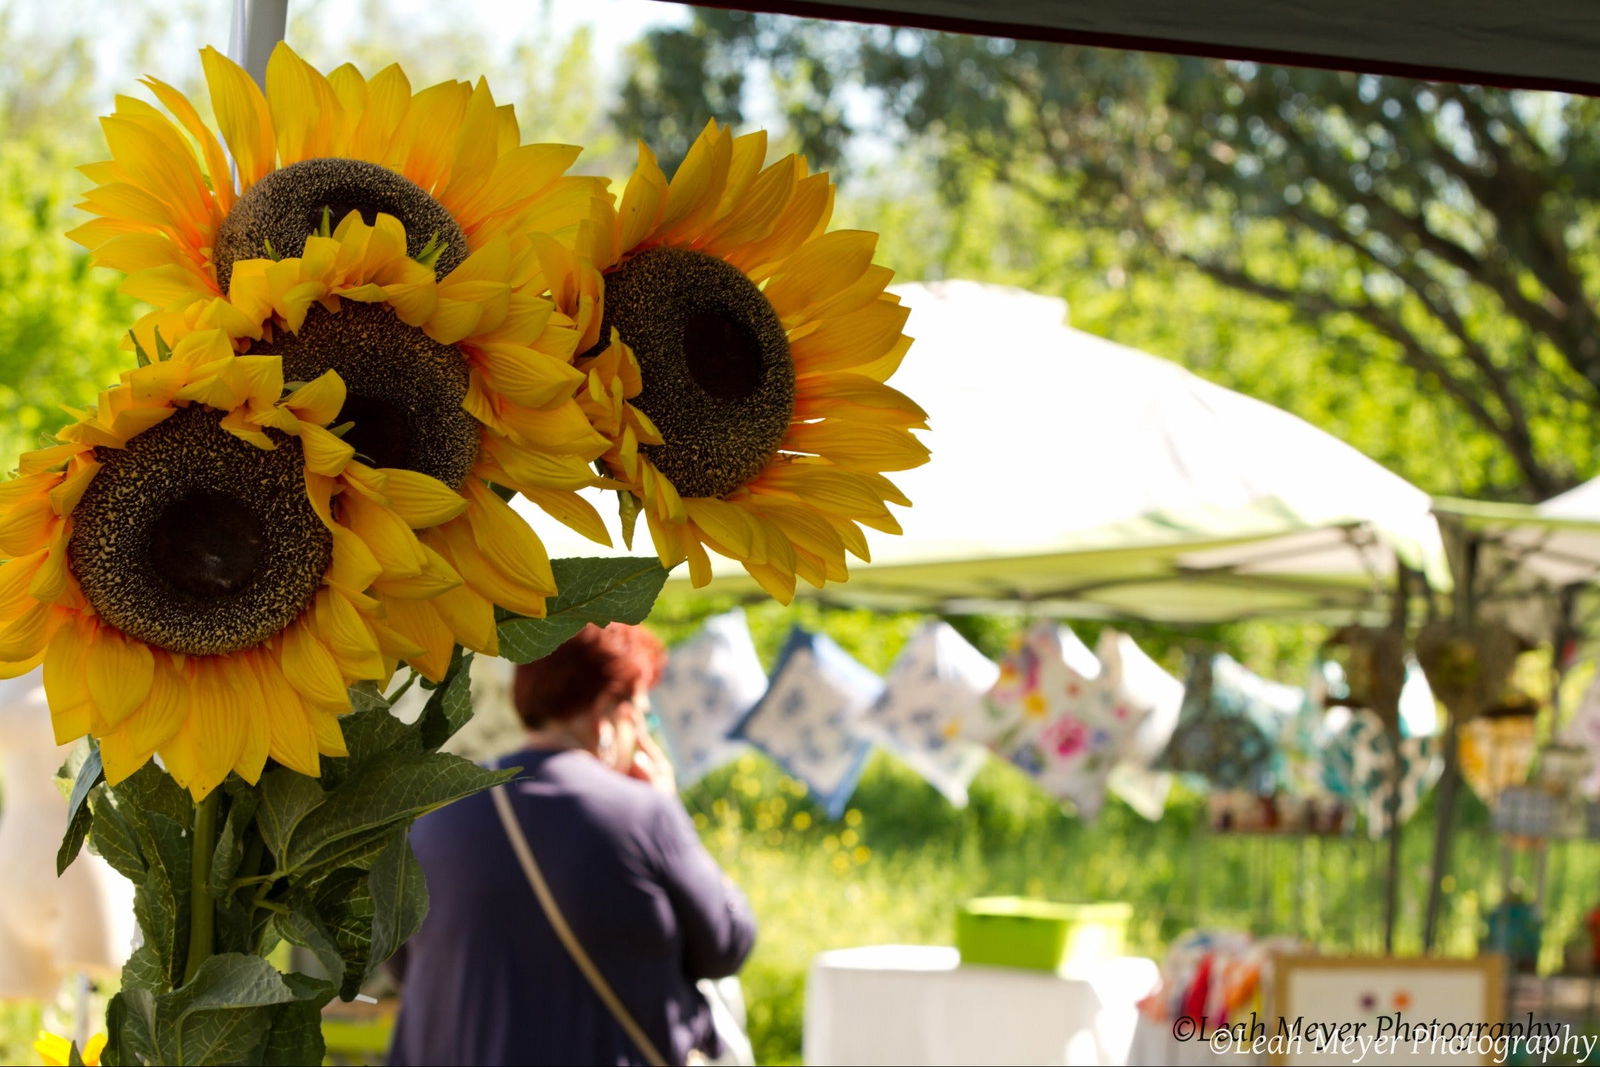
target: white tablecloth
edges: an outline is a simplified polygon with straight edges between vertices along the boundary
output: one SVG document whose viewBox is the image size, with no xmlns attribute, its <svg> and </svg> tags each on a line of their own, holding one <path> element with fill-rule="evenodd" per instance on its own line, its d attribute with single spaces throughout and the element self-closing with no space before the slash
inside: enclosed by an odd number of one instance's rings
<svg viewBox="0 0 1600 1067">
<path fill-rule="evenodd" d="M 1265 1055 L 1239 1051 L 1227 1046 L 1220 1053 L 1206 1041 L 1192 1038 L 1181 1042 L 1173 1037 L 1173 1020 L 1157 1021 L 1141 1016 L 1135 1029 L 1127 1063 L 1133 1067 L 1259 1067 L 1267 1062 Z"/>
<path fill-rule="evenodd" d="M 927 946 L 877 946 L 825 952 L 816 957 L 810 970 L 805 1006 L 804 1059 L 808 1065 L 1039 1064 L 1126 1064 L 1137 1016 L 1136 1003 L 1154 988 L 1159 973 L 1154 961 L 1138 958 L 1113 959 L 1068 975 L 1007 968 L 962 966 L 955 948 Z"/>
</svg>

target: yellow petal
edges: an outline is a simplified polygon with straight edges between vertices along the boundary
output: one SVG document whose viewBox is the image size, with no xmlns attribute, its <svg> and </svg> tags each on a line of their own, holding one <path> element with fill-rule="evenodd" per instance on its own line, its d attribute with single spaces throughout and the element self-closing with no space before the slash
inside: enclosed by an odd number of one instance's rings
<svg viewBox="0 0 1600 1067">
<path fill-rule="evenodd" d="M 703 498 L 692 498 L 684 501 L 689 519 L 717 544 L 720 551 L 736 559 L 745 560 L 752 558 L 756 534 L 751 520 L 744 510 L 738 506 L 719 499 Z"/>
<path fill-rule="evenodd" d="M 297 624 L 285 631 L 282 638 L 279 662 L 284 675 L 312 708 L 338 714 L 349 709 L 349 697 L 336 660 L 325 645 L 312 633 L 309 625 Z"/>
<path fill-rule="evenodd" d="M 836 294 L 858 280 L 870 266 L 878 235 L 865 231 L 840 230 L 829 233 L 803 247 L 789 258 L 763 289 L 763 293 L 781 317 L 788 317 Z"/>
<path fill-rule="evenodd" d="M 498 655 L 498 638 L 492 603 L 463 585 L 437 597 L 431 602 L 440 617 L 461 645 L 487 655 Z"/>
<path fill-rule="evenodd" d="M 346 399 L 346 387 L 338 374 L 331 370 L 292 392 L 283 401 L 283 406 L 295 414 L 300 420 L 319 426 L 325 426 L 333 421 L 343 407 Z"/>
<path fill-rule="evenodd" d="M 23 499 L 0 514 L 0 556 L 15 557 L 29 554 L 49 543 L 58 527 L 61 520 L 52 507 L 48 495 L 40 495 Z"/>
<path fill-rule="evenodd" d="M 277 139 L 277 147 L 282 166 L 305 159 L 333 154 L 333 135 L 342 119 L 342 106 L 329 81 L 280 41 L 269 59 L 266 70 L 266 94 Z"/>
<path fill-rule="evenodd" d="M 831 416 L 906 428 L 927 428 L 927 413 L 902 393 L 867 376 L 841 373 L 816 376 L 802 380 L 797 391 L 794 419 L 801 422 Z"/>
<path fill-rule="evenodd" d="M 38 603 L 27 609 L 15 619 L 0 627 L 0 662 L 18 662 L 33 659 L 45 646 L 49 638 L 53 607 L 46 603 Z"/>
<path fill-rule="evenodd" d="M 890 300 L 880 300 L 858 311 L 822 322 L 818 329 L 793 343 L 791 351 L 797 374 L 805 375 L 856 367 L 871 362 L 892 349 L 899 340 L 908 315 L 908 309 Z"/>
<path fill-rule="evenodd" d="M 390 504 L 398 515 L 414 529 L 422 529 L 450 520 L 466 510 L 468 501 L 436 479 L 414 471 L 403 469 L 384 469 L 387 477 L 386 494 Z"/>
<path fill-rule="evenodd" d="M 37 575 L 54 550 L 42 549 L 33 553 L 7 561 L 0 565 L 0 622 L 10 622 L 32 607 L 38 598 L 32 591 Z"/>
<path fill-rule="evenodd" d="M 354 447 L 327 430 L 311 423 L 302 423 L 300 437 L 304 453 L 306 470 L 314 474 L 330 476 L 340 474 L 356 455 Z"/>
<path fill-rule="evenodd" d="M 798 424 L 790 427 L 782 446 L 787 451 L 820 455 L 844 469 L 871 471 L 901 471 L 922 465 L 929 457 L 929 450 L 908 431 L 892 427 L 830 419 L 819 422 Z"/>
<path fill-rule="evenodd" d="M 600 544 L 610 546 L 612 542 L 611 536 L 602 517 L 590 502 L 574 492 L 530 487 L 521 490 L 526 498 L 566 526 L 583 536 Z"/>
<path fill-rule="evenodd" d="M 383 579 L 373 583 L 372 589 L 377 595 L 404 600 L 431 599 L 462 585 L 462 577 L 447 560 L 425 542 L 418 542 L 426 562 L 418 575 L 401 579 Z"/>
<path fill-rule="evenodd" d="M 348 755 L 341 728 L 337 716 L 308 708 L 308 713 L 316 739 L 318 751 L 325 756 L 343 757 Z"/>
<path fill-rule="evenodd" d="M 668 184 L 652 152 L 641 142 L 638 147 L 638 163 L 626 186 L 618 214 L 620 251 L 626 252 L 635 248 L 656 228 L 666 201 Z"/>
<path fill-rule="evenodd" d="M 167 743 L 184 723 L 190 699 L 189 683 L 185 674 L 164 654 L 156 654 L 150 689 L 143 704 L 110 736 L 116 737 L 125 750 L 126 759 L 134 764 L 131 770 L 136 770 L 161 746 Z M 107 772 L 110 779 L 111 772 L 108 764 Z"/>
<path fill-rule="evenodd" d="M 347 493 L 343 499 L 342 522 L 363 541 L 382 569 L 382 577 L 386 579 L 414 577 L 422 572 L 426 562 L 425 556 L 413 530 L 391 509 L 359 494 Z"/>
<path fill-rule="evenodd" d="M 68 603 L 69 574 L 69 554 L 64 537 L 51 548 L 36 572 L 27 589 L 28 595 L 46 603 L 57 604 Z M 0 619 L 5 616 L 0 612 Z"/>
<path fill-rule="evenodd" d="M 470 525 L 475 543 L 494 567 L 521 585 L 544 591 L 549 596 L 555 595 L 556 587 L 544 547 L 527 522 L 485 485 L 475 479 L 470 479 L 462 489 L 470 504 L 464 518 Z"/>
<path fill-rule="evenodd" d="M 429 531 L 429 540 L 460 574 L 469 588 L 479 595 L 516 613 L 530 617 L 543 617 L 546 611 L 545 600 L 549 593 L 547 589 L 532 587 L 507 576 L 493 565 L 473 541 L 469 521 L 464 518 Z"/>
<path fill-rule="evenodd" d="M 150 648 L 142 642 L 128 638 L 110 626 L 102 626 L 88 645 L 85 664 L 90 701 L 109 728 L 115 728 L 144 702 L 149 693 L 154 669 L 154 658 Z"/>
<path fill-rule="evenodd" d="M 746 570 L 768 594 L 781 603 L 787 605 L 792 601 L 795 589 L 796 575 L 791 571 L 784 571 L 772 566 L 748 562 L 744 564 Z"/>
<path fill-rule="evenodd" d="M 58 628 L 50 642 L 44 662 L 43 678 L 57 745 L 66 744 L 89 732 L 89 716 L 90 698 L 86 675 L 87 650 L 91 635 L 89 631 L 93 624 L 69 621 Z"/>
<path fill-rule="evenodd" d="M 216 119 L 237 165 L 241 185 L 247 189 L 274 167 L 275 141 L 269 109 L 260 89 L 244 70 L 213 48 L 207 46 L 201 54 Z"/>
<path fill-rule="evenodd" d="M 356 609 L 346 597 L 334 590 L 324 590 L 317 595 L 314 607 L 314 623 L 317 635 L 333 656 L 346 680 L 369 680 L 385 682 L 389 675 L 372 632 Z"/>
<path fill-rule="evenodd" d="M 377 161 L 382 160 L 395 141 L 394 134 L 409 109 L 412 96 L 410 85 L 403 72 L 397 64 L 391 64 L 372 78 L 367 86 L 366 106 L 360 115 L 352 141 L 352 158 Z"/>
<path fill-rule="evenodd" d="M 320 775 L 320 763 L 316 733 L 312 724 L 312 717 L 298 693 L 283 676 L 280 668 L 267 657 L 257 657 L 256 665 L 258 669 L 269 736 L 269 751 L 272 758 L 293 770 L 314 777 Z"/>
<path fill-rule="evenodd" d="M 423 654 L 407 658 L 407 662 L 432 681 L 442 681 L 451 660 L 455 638 L 431 601 L 415 600 L 398 600 L 387 603 L 386 623 L 415 646 L 423 650 Z"/>
<path fill-rule="evenodd" d="M 495 391 L 517 404 L 532 408 L 542 408 L 571 395 L 586 380 L 584 374 L 571 366 L 524 345 L 504 343 L 491 343 L 472 346 L 476 362 Z"/>
<path fill-rule="evenodd" d="M 187 785 L 193 797 L 203 798 L 224 780 L 240 759 L 250 731 L 245 717 L 256 709 L 245 709 L 248 690 L 240 691 L 238 675 L 250 676 L 248 669 L 231 657 L 223 657 L 221 665 L 210 662 L 214 657 L 197 657 L 189 660 L 191 711 L 180 731 L 192 747 L 192 765 L 187 771 Z"/>
<path fill-rule="evenodd" d="M 186 96 L 171 86 L 154 78 L 147 78 L 142 81 L 181 123 L 184 128 L 201 146 L 208 176 L 221 213 L 226 214 L 233 205 L 235 196 L 230 167 L 219 143 Z"/>
<path fill-rule="evenodd" d="M 102 736 L 99 740 L 100 756 L 107 783 L 113 786 L 120 784 L 146 764 L 152 753 L 148 751 L 140 752 L 121 729 Z"/>
</svg>

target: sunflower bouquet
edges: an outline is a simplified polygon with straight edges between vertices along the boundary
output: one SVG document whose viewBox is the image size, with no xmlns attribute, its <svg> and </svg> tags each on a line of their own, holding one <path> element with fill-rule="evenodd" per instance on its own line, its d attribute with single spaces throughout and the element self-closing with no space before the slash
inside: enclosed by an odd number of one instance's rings
<svg viewBox="0 0 1600 1067">
<path fill-rule="evenodd" d="M 41 666 L 58 743 L 90 738 L 70 763 L 70 827 L 57 861 L 64 870 L 86 842 L 135 884 L 140 939 L 108 1010 L 104 1063 L 320 1063 L 320 1009 L 350 997 L 423 921 L 428 894 L 405 835 L 415 817 L 507 778 L 439 750 L 472 714 L 467 665 L 474 654 L 538 659 L 588 622 L 642 621 L 672 567 L 684 562 L 695 587 L 711 580 L 709 551 L 737 560 L 765 591 L 787 603 L 797 586 L 846 580 L 846 555 L 869 558 L 864 528 L 899 532 L 887 504 L 910 504 L 884 474 L 925 462 L 923 411 L 886 383 L 911 344 L 870 233 L 828 230 L 834 186 L 794 155 L 768 163 L 766 137 L 708 125 L 670 181 L 645 147 L 618 200 L 606 180 L 569 174 L 579 149 L 522 142 L 514 116 L 483 83 L 446 82 L 416 92 L 396 65 L 369 79 L 348 65 L 323 75 L 280 44 L 261 87 L 215 49 L 202 52 L 214 129 L 185 95 L 153 78 L 144 83 L 156 102 L 122 96 L 103 124 L 111 158 L 87 167 L 89 221 L 70 234 L 153 308 L 128 330 L 129 369 L 0 487 L 0 669 L 8 677 Z M 551 519 L 609 545 L 606 525 L 580 489 L 615 490 L 627 539 L 643 514 L 656 557 L 553 560 L 511 499 L 518 493 Z M 419 719 L 402 723 L 389 704 L 414 682 L 432 691 Z M 317 961 L 316 974 L 280 971 L 268 958 L 285 942 Z"/>
</svg>

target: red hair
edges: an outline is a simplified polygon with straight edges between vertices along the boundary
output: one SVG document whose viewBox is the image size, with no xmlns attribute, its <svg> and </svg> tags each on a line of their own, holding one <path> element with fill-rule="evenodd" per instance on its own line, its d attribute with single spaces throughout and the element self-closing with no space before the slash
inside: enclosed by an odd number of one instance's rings
<svg viewBox="0 0 1600 1067">
<path fill-rule="evenodd" d="M 659 680 L 667 656 L 660 640 L 643 627 L 614 622 L 604 628 L 589 624 L 547 657 L 517 667 L 513 684 L 513 703 L 522 722 L 530 729 L 581 715 L 601 701 L 620 702 L 633 696 L 641 687 L 649 688 Z"/>
</svg>

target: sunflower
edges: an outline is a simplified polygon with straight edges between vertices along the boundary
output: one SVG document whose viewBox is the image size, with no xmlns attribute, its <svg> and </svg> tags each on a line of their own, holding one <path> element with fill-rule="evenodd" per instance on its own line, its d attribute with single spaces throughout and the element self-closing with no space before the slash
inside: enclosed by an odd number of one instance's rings
<svg viewBox="0 0 1600 1067">
<path fill-rule="evenodd" d="M 81 206 L 97 217 L 68 234 L 93 252 L 96 263 L 129 273 L 125 291 L 160 308 L 176 309 L 228 293 L 235 265 L 243 259 L 297 257 L 324 217 L 336 222 L 354 209 L 371 223 L 381 211 L 400 219 L 408 235 L 408 251 L 444 276 L 497 236 L 529 229 L 560 236 L 589 215 L 591 198 L 604 193 L 602 180 L 564 175 L 581 149 L 562 145 L 523 145 L 511 106 L 496 104 L 486 83 L 444 82 L 416 93 L 397 64 L 368 80 L 347 63 L 325 77 L 280 42 L 268 62 L 264 94 L 244 70 L 210 47 L 200 53 L 221 141 L 182 93 L 152 77 L 144 82 L 172 118 L 143 100 L 118 96 L 115 113 L 101 120 L 112 159 L 82 168 L 96 184 Z M 225 143 L 237 170 L 237 180 L 222 147 Z"/>
<path fill-rule="evenodd" d="M 435 681 L 447 670 L 454 642 L 492 655 L 498 650 L 494 606 L 537 617 L 557 590 L 547 554 L 536 534 L 490 486 L 516 490 L 589 537 L 607 538 L 600 515 L 574 491 L 595 481 L 591 463 L 608 448 L 574 397 L 586 377 L 571 365 L 579 338 L 573 322 L 540 293 L 565 286 L 574 260 L 551 239 L 497 234 L 442 279 L 410 254 L 408 235 L 398 218 L 380 213 L 371 225 L 353 210 L 331 231 L 309 237 L 299 258 L 241 260 L 235 264 L 229 298 L 145 317 L 134 330 L 142 345 L 209 327 L 221 328 L 257 354 L 281 358 L 286 379 L 303 380 L 337 372 L 348 393 L 335 421 L 350 427 L 344 439 L 379 472 L 399 470 L 426 476 L 461 497 L 462 513 L 422 533 L 421 540 L 438 559 L 436 571 L 374 584 L 388 623 L 422 650 L 411 664 Z M 436 581 L 441 573 L 461 584 L 442 593 Z"/>
<path fill-rule="evenodd" d="M 65 1037 L 41 1030 L 32 1047 L 45 1067 L 65 1067 L 72 1059 L 72 1041 Z M 79 1061 L 87 1067 L 98 1067 L 101 1055 L 109 1037 L 103 1033 L 98 1033 L 90 1037 L 80 1054 Z"/>
<path fill-rule="evenodd" d="M 768 593 L 787 603 L 798 577 L 815 586 L 847 578 L 845 554 L 869 559 L 862 525 L 894 534 L 900 530 L 886 503 L 910 503 L 883 474 L 923 464 L 929 453 L 910 431 L 927 425 L 924 411 L 885 382 L 907 352 L 906 311 L 885 289 L 892 272 L 872 262 L 877 236 L 861 231 L 826 232 L 834 191 L 826 174 L 811 174 L 801 157 L 789 155 L 765 167 L 765 133 L 735 137 L 712 122 L 698 138 L 669 184 L 645 145 L 618 208 L 598 225 L 580 225 L 580 249 L 604 276 L 599 343 L 578 364 L 591 377 L 582 398 L 593 424 L 611 440 L 603 461 L 611 481 L 642 509 L 664 566 L 687 560 L 696 587 L 711 579 L 706 547 L 738 561 Z"/>
<path fill-rule="evenodd" d="M 41 663 L 57 742 L 88 734 L 98 737 L 107 780 L 119 783 L 158 752 L 172 777 L 201 800 L 232 771 L 254 783 L 269 757 L 304 774 L 317 775 L 321 756 L 345 754 L 338 717 L 350 709 L 348 687 L 359 681 L 387 682 L 397 660 L 421 654 L 414 642 L 384 622 L 370 586 L 429 575 L 443 588 L 455 577 L 411 532 L 456 517 L 463 502 L 431 479 L 404 472 L 377 472 L 355 461 L 352 446 L 326 427 L 345 403 L 345 389 L 335 373 L 323 373 L 286 393 L 279 357 L 236 356 L 225 332 L 194 331 L 131 372 L 57 435 L 58 444 L 23 455 L 16 477 L 0 490 L 0 676 L 15 676 Z"/>
</svg>

